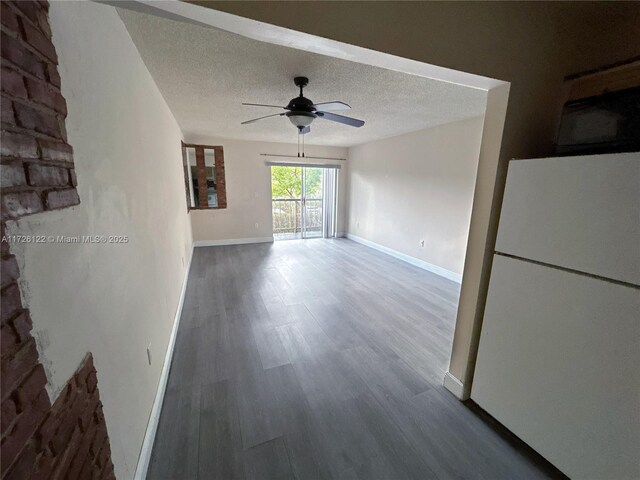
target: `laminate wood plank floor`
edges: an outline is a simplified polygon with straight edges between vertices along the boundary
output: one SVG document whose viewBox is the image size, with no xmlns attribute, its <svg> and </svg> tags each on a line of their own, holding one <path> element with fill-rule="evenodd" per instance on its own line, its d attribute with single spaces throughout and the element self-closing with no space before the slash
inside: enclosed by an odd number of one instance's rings
<svg viewBox="0 0 640 480">
<path fill-rule="evenodd" d="M 460 285 L 346 239 L 280 241 L 274 243 L 195 248 L 163 407 L 147 477 L 152 480 L 239 479 L 335 479 L 384 480 L 407 479 L 531 479 L 560 477 L 559 473 L 474 407 L 461 403 L 441 386 L 450 354 Z"/>
</svg>

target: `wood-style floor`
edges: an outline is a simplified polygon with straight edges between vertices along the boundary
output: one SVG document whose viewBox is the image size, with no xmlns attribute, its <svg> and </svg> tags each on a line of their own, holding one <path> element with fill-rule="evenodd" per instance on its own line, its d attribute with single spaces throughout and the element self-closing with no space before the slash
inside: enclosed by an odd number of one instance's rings
<svg viewBox="0 0 640 480">
<path fill-rule="evenodd" d="M 147 478 L 179 480 L 202 479 L 428 479 L 471 478 L 484 480 L 546 478 L 554 475 L 551 469 L 476 411 L 457 400 L 441 386 L 450 355 L 459 285 L 346 239 L 277 242 L 273 244 L 208 247 L 195 250 L 162 413 Z"/>
</svg>

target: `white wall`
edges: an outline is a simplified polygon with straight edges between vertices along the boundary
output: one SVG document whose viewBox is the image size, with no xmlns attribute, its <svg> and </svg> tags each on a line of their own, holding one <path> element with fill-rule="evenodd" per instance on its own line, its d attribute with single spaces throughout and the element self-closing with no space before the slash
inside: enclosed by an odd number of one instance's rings
<svg viewBox="0 0 640 480">
<path fill-rule="evenodd" d="M 247 239 L 267 239 L 272 237 L 271 188 L 270 168 L 264 164 L 266 160 L 279 162 L 298 161 L 293 158 L 268 157 L 260 156 L 261 153 L 285 155 L 296 155 L 297 145 L 289 144 L 231 140 L 213 137 L 191 136 L 186 138 L 186 143 L 213 145 L 222 145 L 224 149 L 227 208 L 218 210 L 191 210 L 190 215 L 194 242 Z M 346 161 L 335 161 L 304 159 L 303 163 L 340 164 L 338 195 L 338 232 L 344 231 L 346 175 Z M 307 145 L 304 152 L 308 156 L 319 156 L 335 158 L 347 158 L 347 148 L 314 146 Z M 295 129 L 291 134 L 295 139 Z M 186 204 L 182 198 L 181 206 Z"/>
<path fill-rule="evenodd" d="M 483 117 L 476 117 L 420 131 L 349 148 L 349 191 L 348 233 L 418 259 L 457 274 L 462 274 L 482 135 Z M 425 240 L 425 247 L 420 246 L 420 240 Z"/>
<path fill-rule="evenodd" d="M 67 128 L 69 143 L 73 146 L 81 205 L 69 209 L 26 217 L 10 227 L 15 232 L 34 235 L 128 235 L 128 244 L 33 244 L 13 249 L 21 263 L 22 286 L 34 323 L 34 332 L 49 381 L 48 389 L 53 400 L 78 366 L 88 350 L 93 352 L 117 478 L 132 478 L 154 398 L 191 248 L 191 234 L 185 205 L 179 128 L 113 7 L 90 2 L 51 2 L 50 11 L 53 40 L 59 56 L 62 91 L 68 102 Z M 152 348 L 152 366 L 147 365 L 146 345 Z"/>
</svg>

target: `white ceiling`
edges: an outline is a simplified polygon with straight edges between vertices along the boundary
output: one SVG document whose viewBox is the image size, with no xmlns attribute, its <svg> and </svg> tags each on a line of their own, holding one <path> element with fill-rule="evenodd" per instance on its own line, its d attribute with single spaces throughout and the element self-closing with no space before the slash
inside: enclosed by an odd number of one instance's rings
<svg viewBox="0 0 640 480">
<path fill-rule="evenodd" d="M 484 114 L 486 103 L 486 91 L 407 74 L 254 40 L 219 30 L 157 17 L 147 14 L 117 9 L 140 53 L 186 137 L 200 135 L 237 139 L 293 143 L 297 141 L 296 130 L 285 117 L 276 117 L 243 126 L 241 121 L 284 111 L 276 109 L 242 106 L 242 102 L 284 105 L 299 93 L 293 82 L 293 77 L 303 75 L 311 79 L 304 95 L 317 103 L 338 100 L 351 104 L 352 110 L 338 113 L 365 120 L 366 124 L 359 129 L 319 119 L 313 121 L 311 133 L 304 138 L 308 144 L 342 146 L 351 146 Z"/>
</svg>

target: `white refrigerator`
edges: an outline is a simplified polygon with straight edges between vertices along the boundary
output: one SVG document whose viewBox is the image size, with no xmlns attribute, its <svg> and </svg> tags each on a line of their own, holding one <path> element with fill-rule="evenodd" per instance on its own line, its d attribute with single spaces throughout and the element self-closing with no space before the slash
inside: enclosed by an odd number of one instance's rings
<svg viewBox="0 0 640 480">
<path fill-rule="evenodd" d="M 626 153 L 510 161 L 471 395 L 473 400 L 568 476 L 574 479 L 640 479 L 640 153 Z"/>
</svg>

